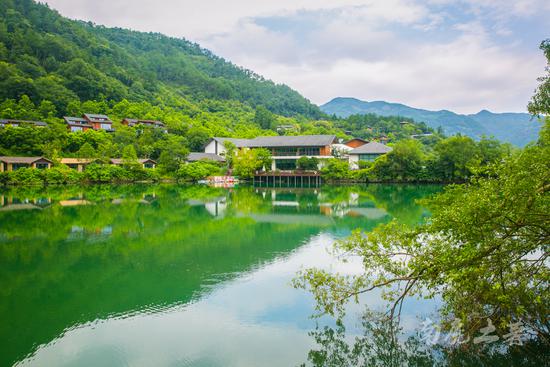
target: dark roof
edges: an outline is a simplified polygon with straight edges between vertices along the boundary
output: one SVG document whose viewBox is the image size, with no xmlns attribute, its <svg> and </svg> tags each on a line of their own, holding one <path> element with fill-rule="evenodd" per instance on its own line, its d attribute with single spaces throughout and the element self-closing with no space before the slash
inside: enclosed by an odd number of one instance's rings
<svg viewBox="0 0 550 367">
<path fill-rule="evenodd" d="M 216 154 L 212 153 L 191 152 L 187 157 L 187 161 L 192 162 L 203 160 L 210 160 L 214 161 L 223 162 L 225 161 L 225 158 Z"/>
<path fill-rule="evenodd" d="M 225 137 L 215 137 L 211 139 L 214 140 L 218 141 L 222 145 L 227 141 L 231 142 L 236 145 L 236 147 L 246 147 L 250 146 L 248 145 L 251 139 L 228 138 Z"/>
<path fill-rule="evenodd" d="M 124 160 L 121 158 L 114 158 L 110 160 L 111 163 L 116 165 L 120 164 L 124 164 L 123 163 Z M 137 161 L 142 164 L 149 162 L 156 164 L 156 161 L 155 161 L 151 159 L 138 159 Z"/>
<path fill-rule="evenodd" d="M 304 135 L 300 136 L 272 136 L 258 137 L 251 139 L 217 138 L 219 137 L 212 138 L 220 142 L 231 141 L 238 147 L 252 147 L 256 148 L 265 147 L 300 147 L 307 146 L 314 147 L 327 146 L 333 144 L 336 139 L 335 135 Z"/>
<path fill-rule="evenodd" d="M 82 115 L 86 119 L 90 121 L 99 122 L 103 122 L 112 123 L 112 122 L 108 116 L 101 114 L 88 114 L 86 113 Z"/>
<path fill-rule="evenodd" d="M 88 127 L 92 127 L 92 125 L 90 125 L 86 119 L 79 117 L 74 117 L 64 116 L 63 118 L 68 125 L 73 126 Z"/>
<path fill-rule="evenodd" d="M 392 148 L 381 143 L 373 141 L 356 148 L 350 151 L 348 154 L 384 154 L 389 152 L 393 150 Z"/>
<path fill-rule="evenodd" d="M 77 117 L 65 116 L 63 118 L 67 123 L 74 122 L 87 122 L 87 120 L 81 117 Z"/>
<path fill-rule="evenodd" d="M 32 124 L 36 126 L 47 126 L 47 123 L 40 121 L 19 120 L 9 119 L 0 119 L 0 123 L 3 124 Z"/>
<path fill-rule="evenodd" d="M 24 164 L 31 164 L 38 161 L 48 161 L 46 162 L 52 163 L 52 161 L 46 158 L 42 157 L 27 157 L 5 156 L 0 156 L 0 161 L 7 163 Z"/>
<path fill-rule="evenodd" d="M 126 118 L 122 120 L 124 120 L 128 121 L 129 124 L 141 124 L 162 126 L 166 125 L 163 122 L 154 120 L 133 119 L 129 118 Z"/>
</svg>

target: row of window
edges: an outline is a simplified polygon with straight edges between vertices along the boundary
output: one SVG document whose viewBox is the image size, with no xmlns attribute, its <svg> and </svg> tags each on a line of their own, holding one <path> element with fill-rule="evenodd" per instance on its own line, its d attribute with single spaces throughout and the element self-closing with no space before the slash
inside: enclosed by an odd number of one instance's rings
<svg viewBox="0 0 550 367">
<path fill-rule="evenodd" d="M 378 157 L 381 155 L 379 154 L 359 154 L 359 160 L 364 161 L 373 161 Z"/>
<path fill-rule="evenodd" d="M 301 148 L 291 147 L 281 147 L 277 148 L 272 148 L 272 156 L 319 156 L 321 147 L 305 147 Z"/>
</svg>

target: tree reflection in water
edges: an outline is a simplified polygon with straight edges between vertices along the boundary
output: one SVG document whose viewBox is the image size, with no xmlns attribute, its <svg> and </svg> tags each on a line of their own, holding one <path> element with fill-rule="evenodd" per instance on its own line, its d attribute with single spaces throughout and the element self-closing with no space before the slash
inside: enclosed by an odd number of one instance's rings
<svg viewBox="0 0 550 367">
<path fill-rule="evenodd" d="M 420 334 L 406 335 L 400 327 L 393 323 L 384 315 L 367 309 L 362 313 L 360 332 L 347 332 L 345 323 L 341 318 L 337 318 L 333 326 L 319 326 L 309 334 L 314 340 L 318 347 L 308 352 L 307 361 L 300 366 L 331 367 L 354 366 L 379 366 L 388 367 L 415 366 L 419 367 L 430 366 L 536 366 L 547 366 L 550 359 L 550 351 L 544 342 L 535 339 L 527 340 L 521 345 L 508 346 L 502 343 L 496 343 L 485 345 L 464 344 L 456 346 L 438 344 L 431 346 L 425 342 Z"/>
</svg>

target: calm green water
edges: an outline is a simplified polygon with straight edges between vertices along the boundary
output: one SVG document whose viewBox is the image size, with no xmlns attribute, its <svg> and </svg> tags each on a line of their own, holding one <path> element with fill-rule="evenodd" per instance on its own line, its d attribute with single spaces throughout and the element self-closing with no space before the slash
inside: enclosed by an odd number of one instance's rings
<svg viewBox="0 0 550 367">
<path fill-rule="evenodd" d="M 335 241 L 357 228 L 368 230 L 393 218 L 412 225 L 428 214 L 414 201 L 439 191 L 441 187 L 384 185 L 340 187 L 325 187 L 318 189 L 258 189 L 247 187 L 235 189 L 166 185 L 147 186 L 131 185 L 6 190 L 0 193 L 0 365 L 67 366 L 291 366 L 306 361 L 308 352 L 315 344 L 308 332 L 314 328 L 312 299 L 307 293 L 292 288 L 289 283 L 299 269 L 310 266 L 333 267 L 352 272 L 355 264 L 339 265 L 325 250 Z M 427 307 L 411 304 L 405 318 L 412 320 Z M 365 302 L 376 304 L 381 301 L 372 295 Z"/>
</svg>

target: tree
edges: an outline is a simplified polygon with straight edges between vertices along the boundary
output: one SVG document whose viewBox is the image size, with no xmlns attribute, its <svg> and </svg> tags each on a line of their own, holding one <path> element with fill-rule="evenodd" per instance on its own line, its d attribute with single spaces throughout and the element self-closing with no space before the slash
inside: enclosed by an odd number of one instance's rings
<svg viewBox="0 0 550 367">
<path fill-rule="evenodd" d="M 546 71 L 546 75 L 539 78 L 540 84 L 528 105 L 528 110 L 531 114 L 535 115 L 548 114 L 550 111 L 550 39 L 546 39 L 541 43 L 540 48 L 544 53 L 546 57 L 547 61 Z"/>
<path fill-rule="evenodd" d="M 368 234 L 357 232 L 349 239 L 337 244 L 337 249 L 343 253 L 360 255 L 363 261 L 364 273 L 348 279 L 316 269 L 310 269 L 302 274 L 297 285 L 311 289 L 322 311 L 331 313 L 341 310 L 343 300 L 376 288 L 384 288 L 392 305 L 388 314 L 397 317 L 404 297 L 422 294 L 428 298 L 439 294 L 446 303 L 440 312 L 449 323 L 456 317 L 464 324 L 466 332 L 472 335 L 478 330 L 480 321 L 490 317 L 503 334 L 509 322 L 520 320 L 548 341 L 549 331 L 546 320 L 550 295 L 547 291 L 549 272 L 548 266 L 550 229 L 550 142 L 544 139 L 540 144 L 507 158 L 504 163 L 494 165 L 491 176 L 475 178 L 467 185 L 452 186 L 427 203 L 432 213 L 430 220 L 414 229 L 394 222 L 380 227 Z M 403 256 L 407 256 L 408 262 L 403 262 Z M 550 129 L 547 121 L 545 130 Z"/>
<path fill-rule="evenodd" d="M 351 172 L 348 161 L 334 158 L 327 160 L 326 164 L 322 167 L 321 172 L 322 176 L 329 180 L 343 180 L 347 179 L 351 177 Z"/>
<path fill-rule="evenodd" d="M 94 158 L 98 155 L 92 145 L 88 142 L 85 142 L 80 148 L 75 155 L 79 158 Z"/>
<path fill-rule="evenodd" d="M 416 140 L 410 139 L 397 142 L 393 147 L 392 151 L 376 159 L 369 169 L 369 174 L 371 178 L 380 181 L 416 181 L 424 179 L 424 174 L 425 156 L 423 152 L 421 143 Z"/>
<path fill-rule="evenodd" d="M 442 140 L 437 143 L 434 148 L 436 155 L 435 159 L 432 163 L 430 169 L 433 176 L 448 182 L 463 181 L 469 178 L 472 173 L 472 167 L 476 166 L 480 154 L 475 142 L 471 138 L 457 135 Z"/>
<path fill-rule="evenodd" d="M 262 129 L 271 129 L 274 125 L 276 121 L 275 117 L 274 116 L 268 109 L 263 106 L 257 106 L 255 111 L 254 122 L 259 125 Z"/>
<path fill-rule="evenodd" d="M 550 183 L 550 120 L 546 119 L 538 143 L 506 157 L 488 167 L 484 176 L 473 177 L 467 184 L 449 186 L 442 193 L 425 202 L 432 214 L 430 219 L 413 228 L 393 222 L 378 227 L 368 235 L 357 230 L 349 239 L 336 243 L 336 250 L 344 256 L 356 255 L 362 258 L 363 273 L 348 277 L 313 268 L 303 271 L 295 281 L 295 286 L 312 290 L 320 311 L 331 314 L 342 314 L 345 302 L 351 298 L 357 300 L 357 295 L 377 289 L 385 290 L 385 299 L 389 301 L 388 314 L 390 320 L 398 321 L 401 308 L 405 299 L 410 296 L 441 297 L 444 303 L 440 310 L 443 328 L 448 331 L 458 322 L 470 345 L 475 345 L 473 338 L 490 317 L 497 335 L 502 336 L 509 332 L 508 326 L 512 323 L 522 322 L 547 349 L 550 338 L 550 328 L 547 317 L 550 300 L 548 289 L 550 248 Z M 539 101 L 539 106 L 548 106 L 550 95 Z M 459 139 L 454 139 L 444 146 L 453 147 Z"/>
<path fill-rule="evenodd" d="M 298 159 L 296 163 L 297 168 L 301 170 L 316 170 L 318 169 L 319 161 L 316 157 L 309 157 L 303 156 Z"/>
<path fill-rule="evenodd" d="M 271 165 L 271 153 L 265 149 L 242 149 L 237 151 L 233 159 L 233 173 L 240 178 L 247 179 L 251 178 L 257 170 L 264 168 L 269 168 Z"/>
</svg>

